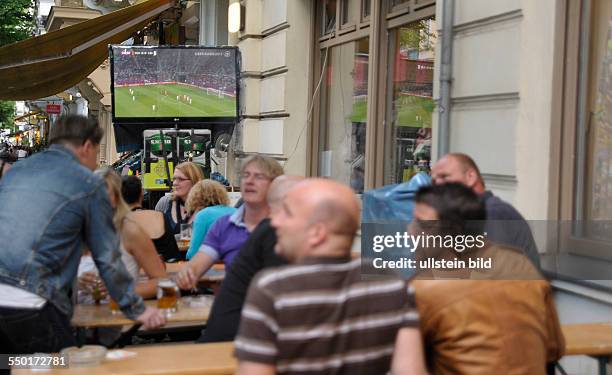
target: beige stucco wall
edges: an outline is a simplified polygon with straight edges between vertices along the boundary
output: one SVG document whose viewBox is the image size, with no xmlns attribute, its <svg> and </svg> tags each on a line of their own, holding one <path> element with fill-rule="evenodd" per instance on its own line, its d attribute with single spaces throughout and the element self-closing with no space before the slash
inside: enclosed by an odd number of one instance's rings
<svg viewBox="0 0 612 375">
<path fill-rule="evenodd" d="M 312 41 L 310 40 L 312 19 L 311 12 L 311 2 L 307 0 L 247 0 L 245 4 L 246 8 L 246 23 L 244 31 L 232 36 L 235 40 L 238 36 L 237 44 L 242 54 L 243 90 L 243 114 L 246 118 L 240 127 L 237 149 L 247 154 L 260 153 L 275 157 L 285 164 L 286 173 L 305 175 L 307 166 L 306 151 L 308 138 L 306 125 L 309 97 L 309 88 L 311 73 L 310 58 Z"/>
<path fill-rule="evenodd" d="M 464 152 L 472 156 L 481 168 L 487 187 L 503 198 L 513 203 L 527 219 L 547 219 L 548 210 L 549 172 L 551 145 L 553 59 L 555 14 L 556 0 L 506 0 L 492 1 L 482 0 L 463 0 L 456 5 L 454 18 L 452 103 L 450 133 L 450 151 Z M 441 28 L 442 19 L 442 2 L 438 2 L 436 17 Z M 436 118 L 434 122 L 434 144 L 438 135 Z M 439 97 L 439 87 L 436 83 L 434 96 Z M 438 65 L 441 52 L 438 44 L 437 57 Z M 439 66 L 436 66 L 436 80 L 439 80 Z M 434 145 L 434 156 L 438 150 Z"/>
</svg>

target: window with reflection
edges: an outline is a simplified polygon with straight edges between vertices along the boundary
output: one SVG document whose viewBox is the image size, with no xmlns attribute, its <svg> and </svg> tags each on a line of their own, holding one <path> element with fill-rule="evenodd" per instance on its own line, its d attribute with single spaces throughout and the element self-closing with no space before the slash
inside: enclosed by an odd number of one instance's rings
<svg viewBox="0 0 612 375">
<path fill-rule="evenodd" d="M 341 7 L 342 21 L 341 25 L 345 25 L 345 24 L 349 23 L 350 18 L 349 15 L 350 10 L 349 8 L 350 4 L 350 0 L 342 0 Z"/>
<path fill-rule="evenodd" d="M 336 27 L 337 0 L 324 0 L 323 11 L 323 19 L 322 28 L 323 26 L 322 34 L 324 35 L 329 34 L 335 31 Z"/>
<path fill-rule="evenodd" d="M 369 39 L 368 37 L 333 47 L 322 51 L 322 60 L 325 67 L 321 93 L 319 164 L 319 174 L 350 185 L 358 193 L 363 192 L 364 184 L 366 128 L 367 120 L 368 62 Z"/>
<path fill-rule="evenodd" d="M 612 70 L 612 2 L 605 0 L 594 0 L 592 4 L 593 8 L 591 26 L 591 37 L 589 53 L 589 73 L 586 97 L 586 108 L 584 112 L 587 134 L 587 142 L 585 162 L 586 177 L 585 195 L 584 199 L 585 207 L 584 213 L 585 219 L 589 224 L 586 233 L 588 237 L 598 240 L 612 241 Z"/>
<path fill-rule="evenodd" d="M 385 184 L 405 182 L 419 171 L 429 171 L 431 158 L 432 132 L 432 116 L 435 106 L 433 98 L 434 48 L 437 39 L 435 21 L 431 18 L 422 20 L 391 30 L 389 37 L 388 91 L 387 98 L 385 141 L 385 165 L 384 176 Z"/>
<path fill-rule="evenodd" d="M 362 19 L 366 19 L 370 16 L 371 10 L 371 0 L 362 0 Z"/>
<path fill-rule="evenodd" d="M 408 3 L 411 1 L 409 0 L 391 0 L 391 7 L 393 7 L 397 6 L 401 4 Z"/>
</svg>

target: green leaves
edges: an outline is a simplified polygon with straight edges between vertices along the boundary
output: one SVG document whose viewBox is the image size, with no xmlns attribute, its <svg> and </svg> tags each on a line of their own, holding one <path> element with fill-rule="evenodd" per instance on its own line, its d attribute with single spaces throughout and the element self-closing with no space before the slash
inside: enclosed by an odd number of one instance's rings
<svg viewBox="0 0 612 375">
<path fill-rule="evenodd" d="M 34 0 L 2 0 L 0 3 L 0 46 L 14 43 L 33 36 L 34 26 L 35 28 Z"/>
<path fill-rule="evenodd" d="M 13 128 L 14 115 L 15 109 L 15 102 L 11 101 L 0 101 L 0 122 L 2 125 L 0 128 Z"/>
</svg>

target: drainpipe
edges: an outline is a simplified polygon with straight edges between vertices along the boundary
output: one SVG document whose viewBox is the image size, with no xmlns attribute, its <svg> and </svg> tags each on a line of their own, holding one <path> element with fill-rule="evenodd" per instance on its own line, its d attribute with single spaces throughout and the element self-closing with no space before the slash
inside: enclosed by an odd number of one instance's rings
<svg viewBox="0 0 612 375">
<path fill-rule="evenodd" d="M 438 158 L 446 154 L 450 151 L 450 128 L 451 106 L 452 63 L 453 40 L 454 0 L 443 0 L 442 11 L 442 27 L 441 50 L 440 85 L 439 115 L 438 130 L 438 148 L 437 153 Z"/>
</svg>

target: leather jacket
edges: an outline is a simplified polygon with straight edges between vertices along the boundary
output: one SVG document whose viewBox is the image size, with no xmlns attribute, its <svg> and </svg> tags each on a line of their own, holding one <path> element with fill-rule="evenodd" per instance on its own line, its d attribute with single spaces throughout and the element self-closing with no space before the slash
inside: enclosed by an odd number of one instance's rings
<svg viewBox="0 0 612 375">
<path fill-rule="evenodd" d="M 494 271 L 474 274 L 465 279 L 436 279 L 430 278 L 415 279 L 411 283 L 414 288 L 429 371 L 436 375 L 489 375 L 494 374 L 517 375 L 546 375 L 546 365 L 557 360 L 563 355 L 564 343 L 550 285 L 539 273 L 528 259 L 519 250 L 505 247 L 489 246 L 473 255 L 485 258 L 489 257 L 500 266 Z"/>
</svg>

